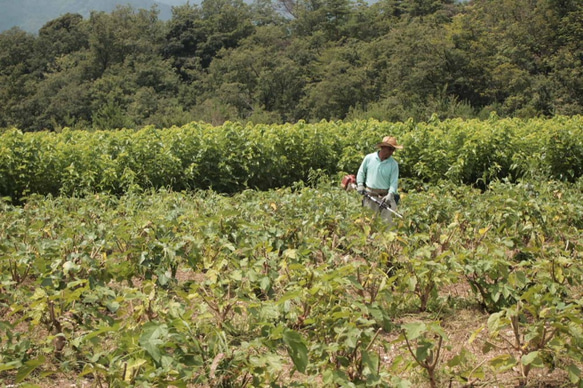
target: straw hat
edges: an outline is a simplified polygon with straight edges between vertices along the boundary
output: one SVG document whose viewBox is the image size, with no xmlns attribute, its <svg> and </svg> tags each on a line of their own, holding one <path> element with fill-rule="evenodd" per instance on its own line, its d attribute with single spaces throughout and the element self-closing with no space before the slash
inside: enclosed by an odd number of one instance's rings
<svg viewBox="0 0 583 388">
<path fill-rule="evenodd" d="M 382 142 L 378 143 L 376 147 L 391 147 L 397 149 L 401 149 L 404 147 L 403 146 L 398 144 L 396 138 L 389 136 L 387 136 L 382 139 Z"/>
</svg>

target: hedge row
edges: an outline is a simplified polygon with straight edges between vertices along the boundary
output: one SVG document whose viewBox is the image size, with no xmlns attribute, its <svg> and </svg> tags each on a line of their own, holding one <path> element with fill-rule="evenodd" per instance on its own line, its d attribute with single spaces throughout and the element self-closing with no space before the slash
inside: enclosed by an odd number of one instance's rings
<svg viewBox="0 0 583 388">
<path fill-rule="evenodd" d="M 393 123 L 373 121 L 301 123 L 281 125 L 242 125 L 230 122 L 218 127 L 200 123 L 164 129 L 149 127 L 140 130 L 43 132 L 23 133 L 15 128 L 0 133 L 0 195 L 17 199 L 32 193 L 66 195 L 89 191 L 105 191 L 120 194 L 134 188 L 165 187 L 175 190 L 211 188 L 219 192 L 231 193 L 250 188 L 262 190 L 290 185 L 307 179 L 311 170 L 321 170 L 327 174 L 355 173 L 363 156 L 375 149 L 375 144 L 386 134 L 394 135 L 406 147 L 395 155 L 401 165 L 401 177 L 424 182 L 435 182 L 443 179 L 466 184 L 486 183 L 494 179 L 517 178 L 556 179 L 575 182 L 583 173 L 583 116 L 527 120 L 492 118 L 488 121 L 462 120 Z"/>
</svg>

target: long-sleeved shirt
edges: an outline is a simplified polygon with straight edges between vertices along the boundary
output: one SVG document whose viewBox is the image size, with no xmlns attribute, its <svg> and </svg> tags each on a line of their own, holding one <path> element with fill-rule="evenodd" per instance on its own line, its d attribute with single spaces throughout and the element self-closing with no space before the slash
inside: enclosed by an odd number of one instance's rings
<svg viewBox="0 0 583 388">
<path fill-rule="evenodd" d="M 397 161 L 392 156 L 382 162 L 377 152 L 373 152 L 365 156 L 359 168 L 356 179 L 359 186 L 363 184 L 367 187 L 373 189 L 380 189 L 397 194 L 399 173 L 399 169 Z"/>
</svg>

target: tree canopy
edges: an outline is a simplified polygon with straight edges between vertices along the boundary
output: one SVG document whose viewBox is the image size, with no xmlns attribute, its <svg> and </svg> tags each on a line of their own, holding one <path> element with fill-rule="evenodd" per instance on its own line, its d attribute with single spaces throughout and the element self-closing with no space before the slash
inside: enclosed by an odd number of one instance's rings
<svg viewBox="0 0 583 388">
<path fill-rule="evenodd" d="M 162 22 L 155 7 L 149 10 L 120 7 L 110 13 L 94 11 L 87 19 L 78 14 L 66 14 L 45 24 L 35 35 L 16 28 L 0 33 L 0 128 L 15 127 L 25 131 L 58 130 L 64 127 L 105 129 L 181 125 L 194 120 L 218 124 L 228 121 L 271 123 L 367 118 L 395 121 L 426 120 L 435 115 L 442 119 L 454 117 L 486 118 L 494 111 L 500 116 L 526 117 L 581 114 L 583 105 L 583 3 L 577 0 L 472 0 L 464 3 L 451 0 L 382 0 L 372 3 L 347 0 L 255 0 L 252 4 L 237 0 L 204 0 L 200 5 L 190 4 L 174 7 L 172 19 Z"/>
</svg>

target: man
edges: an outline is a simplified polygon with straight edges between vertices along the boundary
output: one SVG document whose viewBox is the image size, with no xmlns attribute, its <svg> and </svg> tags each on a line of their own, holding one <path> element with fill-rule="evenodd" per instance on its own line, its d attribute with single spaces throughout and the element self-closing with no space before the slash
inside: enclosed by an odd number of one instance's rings
<svg viewBox="0 0 583 388">
<path fill-rule="evenodd" d="M 399 200 L 398 190 L 399 167 L 397 162 L 392 156 L 396 149 L 401 149 L 404 147 L 398 144 L 396 138 L 389 136 L 385 136 L 377 146 L 379 150 L 365 156 L 360 166 L 356 177 L 357 185 L 357 191 L 361 194 L 367 192 L 372 196 L 379 198 L 383 203 L 387 203 L 393 211 L 397 211 L 397 204 Z M 362 204 L 374 210 L 379 210 L 379 205 L 365 196 Z M 390 222 L 392 221 L 391 212 L 385 209 L 381 210 L 381 217 Z"/>
</svg>

